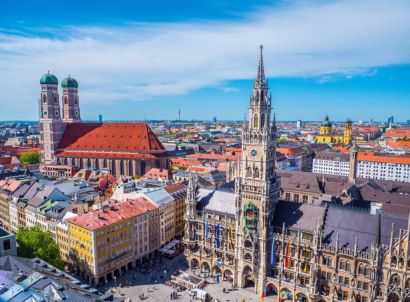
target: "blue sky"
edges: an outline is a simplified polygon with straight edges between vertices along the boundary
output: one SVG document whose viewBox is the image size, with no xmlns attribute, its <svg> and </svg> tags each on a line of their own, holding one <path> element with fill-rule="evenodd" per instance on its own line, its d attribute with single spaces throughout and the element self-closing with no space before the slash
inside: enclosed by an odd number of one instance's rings
<svg viewBox="0 0 410 302">
<path fill-rule="evenodd" d="M 326 113 L 334 120 L 343 120 L 348 117 L 357 120 L 384 120 L 391 115 L 402 122 L 410 118 L 410 2 L 406 0 L 280 1 L 225 1 L 221 0 L 193 1 L 172 0 L 146 1 L 59 1 L 40 5 L 34 1 L 17 1 L 3 0 L 0 15 L 0 90 L 0 120 L 38 119 L 39 76 L 49 70 L 61 80 L 69 74 L 78 80 L 83 119 L 97 119 L 99 112 L 107 119 L 175 119 L 179 108 L 183 119 L 241 119 L 245 112 L 257 67 L 259 44 L 264 43 L 265 67 L 271 89 L 275 110 L 279 120 L 321 120 Z"/>
</svg>

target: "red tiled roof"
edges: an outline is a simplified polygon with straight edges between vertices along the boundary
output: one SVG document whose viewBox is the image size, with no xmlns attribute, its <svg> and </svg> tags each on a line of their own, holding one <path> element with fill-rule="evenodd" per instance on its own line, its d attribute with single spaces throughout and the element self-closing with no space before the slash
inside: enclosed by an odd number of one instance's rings
<svg viewBox="0 0 410 302">
<path fill-rule="evenodd" d="M 7 191 L 11 193 L 18 189 L 18 188 L 22 182 L 18 180 L 12 179 L 8 179 L 6 180 L 0 181 L 0 187 L 3 191 Z"/>
<path fill-rule="evenodd" d="M 167 192 L 171 194 L 181 190 L 185 188 L 185 185 L 182 183 L 174 183 L 176 184 L 172 184 L 164 187 L 164 188 Z"/>
<path fill-rule="evenodd" d="M 77 151 L 97 151 L 145 153 L 156 151 L 163 151 L 164 147 L 147 124 L 143 123 L 72 123 L 67 125 L 62 139 L 60 143 L 59 148 L 66 151 L 70 150 Z"/>
<path fill-rule="evenodd" d="M 389 163 L 402 164 L 410 165 L 410 156 L 408 155 L 392 155 L 394 156 L 388 155 L 376 154 L 373 152 L 359 152 L 358 155 L 358 160 L 362 161 L 377 162 Z"/>
<path fill-rule="evenodd" d="M 0 164 L 2 165 L 6 164 L 10 164 L 12 160 L 12 157 L 0 157 Z"/>
<path fill-rule="evenodd" d="M 101 209 L 79 215 L 68 220 L 68 222 L 90 230 L 95 230 L 105 226 L 114 224 L 126 219 L 141 215 L 147 212 L 159 208 L 156 204 L 147 200 L 143 198 L 118 203 L 114 201 L 109 201 L 107 205 Z"/>
<path fill-rule="evenodd" d="M 160 178 L 164 180 L 169 180 L 170 178 L 170 172 L 168 169 L 152 168 L 149 171 L 143 175 L 143 178 Z"/>
<path fill-rule="evenodd" d="M 410 141 L 403 141 L 387 140 L 387 145 L 392 148 L 405 149 L 409 149 L 410 151 Z"/>
<path fill-rule="evenodd" d="M 296 146 L 292 147 L 278 147 L 277 146 L 276 151 L 284 155 L 285 156 L 292 156 L 306 154 L 306 149 L 301 146 Z"/>
<path fill-rule="evenodd" d="M 159 157 L 152 154 L 125 153 L 117 152 L 105 152 L 107 153 L 99 152 L 87 152 L 67 151 L 57 152 L 57 157 L 79 157 L 100 158 L 106 158 L 127 159 L 149 159 L 156 158 Z"/>
<path fill-rule="evenodd" d="M 410 127 L 401 127 L 399 128 L 395 128 L 387 130 L 384 134 L 385 137 L 410 137 Z"/>
</svg>

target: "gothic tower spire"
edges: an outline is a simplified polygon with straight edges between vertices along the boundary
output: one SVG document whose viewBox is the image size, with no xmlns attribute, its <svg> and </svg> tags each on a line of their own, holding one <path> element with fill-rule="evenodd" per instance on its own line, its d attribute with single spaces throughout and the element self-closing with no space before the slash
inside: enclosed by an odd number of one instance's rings
<svg viewBox="0 0 410 302">
<path fill-rule="evenodd" d="M 256 85 L 262 86 L 262 85 L 266 84 L 266 82 L 264 70 L 263 52 L 263 45 L 260 45 L 260 55 L 258 67 L 257 76 L 255 84 Z"/>
<path fill-rule="evenodd" d="M 268 251 L 272 244 L 270 233 L 275 207 L 279 199 L 280 185 L 280 180 L 275 171 L 275 135 L 274 126 L 271 122 L 271 102 L 264 70 L 263 48 L 261 44 L 257 76 L 253 88 L 249 103 L 248 114 L 248 121 L 244 125 L 242 135 L 242 154 L 239 167 L 239 176 L 235 182 L 237 226 L 236 251 L 237 264 L 234 275 L 234 283 L 240 287 L 244 287 L 251 277 L 255 285 L 255 292 L 264 293 L 266 282 L 266 277 L 270 272 L 269 255 Z M 244 260 L 252 257 L 251 265 L 247 264 Z M 252 247 L 253 255 L 249 255 L 249 247 Z M 244 249 L 246 245 L 248 250 Z"/>
</svg>

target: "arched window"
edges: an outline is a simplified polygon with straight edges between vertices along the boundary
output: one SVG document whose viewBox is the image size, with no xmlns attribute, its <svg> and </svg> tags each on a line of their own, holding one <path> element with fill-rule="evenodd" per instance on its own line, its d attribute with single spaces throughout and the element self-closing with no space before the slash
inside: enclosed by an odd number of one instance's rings
<svg viewBox="0 0 410 302">
<path fill-rule="evenodd" d="M 111 162 L 111 174 L 115 176 L 116 174 L 116 162 L 117 161 L 113 160 Z"/>
<path fill-rule="evenodd" d="M 105 158 L 103 161 L 103 168 L 108 168 L 107 161 Z"/>
<path fill-rule="evenodd" d="M 95 159 L 95 169 L 98 170 L 99 170 L 99 159 Z"/>
<path fill-rule="evenodd" d="M 342 258 L 339 263 L 339 269 L 341 270 L 345 270 L 345 262 Z"/>
<path fill-rule="evenodd" d="M 262 129 L 265 125 L 265 116 L 263 113 L 261 116 L 261 127 Z"/>
<path fill-rule="evenodd" d="M 87 168 L 91 168 L 91 159 L 87 159 Z"/>
<path fill-rule="evenodd" d="M 68 97 L 66 96 L 64 96 L 64 104 L 68 104 Z"/>
<path fill-rule="evenodd" d="M 43 95 L 43 103 L 46 103 L 47 100 L 46 95 Z"/>
<path fill-rule="evenodd" d="M 83 161 L 80 157 L 78 160 L 79 160 L 79 168 L 82 169 L 83 169 Z"/>
<path fill-rule="evenodd" d="M 66 158 L 64 158 L 64 165 L 68 165 L 68 159 Z"/>
<path fill-rule="evenodd" d="M 141 170 L 141 176 L 142 176 L 144 175 L 146 171 L 145 172 L 146 168 L 146 163 L 143 159 L 140 164 Z"/>
<path fill-rule="evenodd" d="M 400 257 L 399 261 L 399 265 L 403 267 L 404 265 L 404 258 Z"/>
<path fill-rule="evenodd" d="M 393 256 L 391 262 L 392 264 L 396 265 L 397 263 L 397 257 L 395 256 Z"/>
<path fill-rule="evenodd" d="M 390 280 L 390 284 L 398 286 L 400 286 L 400 281 L 401 281 L 399 276 L 395 274 L 396 275 L 391 276 Z"/>
<path fill-rule="evenodd" d="M 245 243 L 245 248 L 252 248 L 252 242 L 250 240 L 246 240 Z"/>
<path fill-rule="evenodd" d="M 252 127 L 257 128 L 258 128 L 259 124 L 258 116 L 255 112 L 254 117 L 254 126 Z"/>
<path fill-rule="evenodd" d="M 364 271 L 364 275 L 368 277 L 370 276 L 370 268 L 367 266 L 366 266 Z"/>
<path fill-rule="evenodd" d="M 120 175 L 124 175 L 124 161 L 122 160 L 120 160 Z"/>
<path fill-rule="evenodd" d="M 133 168 L 133 164 L 132 160 L 129 160 L 128 163 L 128 170 L 129 176 L 133 176 L 134 175 Z"/>
<path fill-rule="evenodd" d="M 350 272 L 351 268 L 351 266 L 350 261 L 346 261 L 345 268 L 345 270 Z"/>
<path fill-rule="evenodd" d="M 364 266 L 361 264 L 360 263 L 358 270 L 358 274 L 363 275 L 364 273 Z"/>
</svg>

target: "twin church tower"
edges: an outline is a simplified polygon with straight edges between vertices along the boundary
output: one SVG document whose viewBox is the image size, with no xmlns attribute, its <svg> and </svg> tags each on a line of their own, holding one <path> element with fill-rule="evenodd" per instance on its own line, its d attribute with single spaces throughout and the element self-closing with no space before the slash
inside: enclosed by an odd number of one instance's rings
<svg viewBox="0 0 410 302">
<path fill-rule="evenodd" d="M 63 80 L 61 84 L 63 96 L 62 97 L 62 115 L 61 113 L 60 102 L 58 90 L 58 78 L 49 72 L 40 78 L 41 90 L 41 94 L 39 102 L 40 128 L 41 160 L 43 163 L 50 164 L 55 162 L 55 154 L 62 137 L 67 124 L 77 122 L 81 122 L 78 92 L 78 83 L 74 78 L 68 77 Z"/>
</svg>

